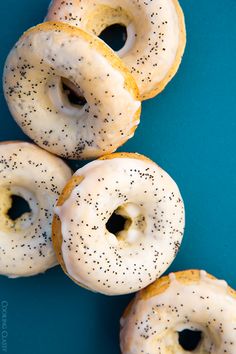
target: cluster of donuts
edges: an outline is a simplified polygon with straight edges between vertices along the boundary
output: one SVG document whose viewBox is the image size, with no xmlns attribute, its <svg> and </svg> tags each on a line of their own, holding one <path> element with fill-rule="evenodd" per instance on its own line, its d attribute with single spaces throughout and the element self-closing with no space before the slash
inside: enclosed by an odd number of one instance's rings
<svg viewBox="0 0 236 354">
<path fill-rule="evenodd" d="M 132 136 L 140 121 L 141 101 L 154 96 L 161 91 L 175 74 L 179 66 L 185 46 L 185 28 L 183 14 L 177 0 L 131 1 L 102 0 L 90 1 L 80 0 L 64 1 L 56 0 L 51 3 L 45 22 L 29 30 L 21 37 L 8 56 L 4 72 L 4 92 L 12 115 L 23 130 L 36 144 L 53 153 L 66 158 L 77 159 L 93 159 L 113 152 Z M 116 53 L 97 36 L 106 28 L 117 23 L 125 26 L 127 33 L 126 45 Z M 140 27 L 140 17 L 144 21 Z"/>
<path fill-rule="evenodd" d="M 195 353 L 236 353 L 236 293 L 223 281 L 217 280 L 203 271 L 185 271 L 160 278 L 175 258 L 182 240 L 185 220 L 183 199 L 175 182 L 162 168 L 145 156 L 135 153 L 113 153 L 133 135 L 140 119 L 141 101 L 153 97 L 161 92 L 174 75 L 179 67 L 185 46 L 186 35 L 183 14 L 177 0 L 85 0 L 53 0 L 44 23 L 26 31 L 13 48 L 6 61 L 3 80 L 5 97 L 12 115 L 21 128 L 37 145 L 24 142 L 1 142 L 0 147 L 0 233 L 0 273 L 11 278 L 38 274 L 59 263 L 65 272 L 74 282 L 90 290 L 108 295 L 119 295 L 139 291 L 121 319 L 121 349 L 123 354 L 182 353 L 186 352 L 179 340 L 182 330 L 191 330 L 201 334 Z M 115 24 L 121 24 L 126 27 L 127 38 L 124 47 L 116 52 L 98 37 L 104 29 Z M 14 219 L 9 216 L 14 195 L 27 200 L 30 210 Z M 71 159 L 96 159 L 73 173 L 64 161 L 52 154 Z"/>
</svg>

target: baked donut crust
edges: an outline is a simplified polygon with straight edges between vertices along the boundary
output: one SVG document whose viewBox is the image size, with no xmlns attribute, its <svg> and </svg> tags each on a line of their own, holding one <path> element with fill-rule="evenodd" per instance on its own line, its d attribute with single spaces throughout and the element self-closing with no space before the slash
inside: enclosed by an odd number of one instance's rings
<svg viewBox="0 0 236 354">
<path fill-rule="evenodd" d="M 98 2 L 73 0 L 69 3 L 58 0 L 53 0 L 50 6 L 46 19 L 66 22 L 84 29 L 89 32 L 98 35 L 107 27 L 113 24 L 119 23 L 126 26 L 130 43 L 128 49 L 126 46 L 116 53 L 119 54 L 134 76 L 138 84 L 142 100 L 146 100 L 155 96 L 161 92 L 176 73 L 180 65 L 186 44 L 186 32 L 183 12 L 178 1 L 176 0 L 167 1 L 168 6 L 161 1 L 154 1 L 150 3 L 135 1 L 131 3 L 124 0 L 118 3 L 112 0 L 107 2 L 99 1 Z M 164 24 L 173 27 L 172 32 L 178 32 L 178 43 L 171 49 L 176 51 L 175 56 L 168 69 L 160 80 L 153 81 L 153 77 L 155 73 L 156 66 L 162 71 L 164 59 L 159 60 L 158 57 L 151 57 L 157 43 L 160 52 L 164 41 L 163 37 L 165 30 Z M 139 28 L 136 16 L 143 17 L 145 31 Z M 149 46 L 150 52 L 148 53 L 147 48 L 143 49 L 143 42 L 145 43 L 150 40 Z M 146 69 L 145 62 L 150 62 L 150 66 Z M 146 78 L 149 77 L 149 81 L 144 78 L 143 73 L 145 73 Z M 165 43 L 166 47 L 174 43 Z M 145 32 L 149 34 L 145 38 Z M 173 39 L 170 35 L 169 40 Z M 135 46 L 136 42 L 140 43 Z M 153 25 L 153 33 L 151 29 Z M 131 47 L 135 47 L 134 51 Z M 160 17 L 160 22 L 157 21 Z M 128 32 L 131 31 L 132 35 Z"/>
<path fill-rule="evenodd" d="M 132 353 L 138 348 L 139 351 L 153 353 L 153 342 L 159 350 L 158 353 L 162 353 L 166 352 L 171 353 L 183 353 L 186 351 L 178 344 L 176 333 L 180 332 L 186 328 L 190 328 L 194 331 L 197 330 L 203 333 L 201 340 L 194 352 L 199 353 L 207 353 L 207 345 L 212 342 L 211 347 L 211 352 L 218 353 L 226 352 L 234 354 L 236 343 L 228 339 L 235 337 L 233 332 L 235 328 L 233 317 L 226 320 L 232 325 L 227 329 L 233 333 L 225 333 L 225 322 L 226 318 L 223 317 L 224 309 L 229 312 L 229 306 L 233 314 L 236 309 L 236 291 L 227 285 L 226 281 L 220 280 L 204 271 L 193 269 L 190 270 L 180 271 L 160 278 L 146 288 L 138 292 L 135 297 L 126 308 L 121 319 L 121 333 L 120 335 L 122 354 Z M 144 322 L 147 317 L 146 323 L 147 329 L 149 325 L 149 321 L 152 321 L 152 335 L 146 330 L 146 340 L 150 339 L 149 344 L 145 343 L 145 338 L 142 340 L 137 331 L 140 321 Z M 221 308 L 222 317 L 221 329 L 218 333 L 217 321 L 219 320 L 219 312 L 212 318 L 214 310 L 215 301 L 212 299 L 216 294 L 220 294 L 218 301 Z M 187 306 L 192 303 L 193 309 L 191 312 L 191 305 L 187 312 L 186 317 L 181 317 L 181 311 L 184 311 L 185 301 Z M 171 317 L 171 313 L 178 313 L 178 320 L 176 323 Z M 192 301 L 191 297 L 195 298 L 199 298 L 200 306 L 198 310 L 196 301 Z M 184 296 L 185 289 L 192 288 Z M 199 322 L 196 321 L 196 316 L 199 312 Z M 214 331 L 216 332 L 220 339 L 215 336 Z M 201 319 L 201 310 L 204 318 Z M 180 301 L 177 296 L 182 296 Z M 225 299 L 227 305 L 223 304 Z M 207 304 L 203 305 L 205 300 Z M 209 307 L 213 306 L 213 310 Z M 163 331 L 159 329 L 163 327 Z M 171 299 L 173 300 L 172 306 Z"/>
<path fill-rule="evenodd" d="M 72 279 L 68 273 L 63 259 L 61 250 L 63 241 L 62 233 L 61 228 L 61 223 L 60 219 L 58 215 L 54 214 L 52 225 L 52 239 L 53 245 L 57 258 L 58 262 L 61 266 L 66 275 Z M 74 188 L 80 184 L 84 177 L 80 176 L 73 176 L 71 180 L 64 188 L 60 196 L 56 205 L 56 206 L 60 206 L 64 204 L 64 203 L 69 197 Z M 75 281 L 78 285 L 82 286 L 81 284 Z"/>
<path fill-rule="evenodd" d="M 95 158 L 114 151 L 132 137 L 139 123 L 141 108 L 139 93 L 136 83 L 129 71 L 115 53 L 100 40 L 80 29 L 61 22 L 45 22 L 25 32 L 7 58 L 4 71 L 4 93 L 11 112 L 14 118 L 26 134 L 30 136 L 39 146 L 55 154 L 66 158 L 79 159 L 88 159 Z M 77 95 L 85 97 L 86 103 L 82 106 L 71 103 L 66 95 L 63 85 L 65 85 Z"/>
<path fill-rule="evenodd" d="M 53 219 L 52 228 L 52 235 L 53 245 L 59 262 L 64 272 L 77 284 L 88 289 L 94 291 L 98 291 L 110 295 L 120 294 L 135 291 L 135 288 L 130 287 L 131 284 L 127 285 L 130 288 L 125 290 L 124 289 L 114 288 L 113 290 L 112 286 L 108 286 L 108 288 L 105 288 L 105 284 L 100 288 L 96 287 L 96 284 L 92 284 L 88 285 L 85 280 L 83 283 L 74 277 L 68 269 L 65 263 L 62 252 L 63 242 L 67 242 L 63 239 L 62 230 L 62 223 L 61 219 L 59 215 L 59 208 L 64 208 L 67 202 L 68 207 L 71 203 L 67 201 L 71 198 L 72 193 L 86 178 L 86 174 L 84 175 L 82 167 L 81 171 L 82 175 L 80 175 L 80 170 L 76 173 L 68 183 L 64 189 L 58 201 L 56 208 L 56 212 Z M 149 169 L 151 165 L 154 165 L 154 170 L 157 165 L 150 159 L 142 155 L 135 153 L 115 153 L 110 155 L 106 155 L 97 160 L 98 161 L 110 160 L 117 159 L 129 159 L 141 161 L 148 162 L 147 168 Z M 86 240 L 86 236 L 84 234 L 82 238 Z M 71 244 L 75 244 L 72 238 L 71 240 Z M 176 210 L 177 216 L 179 212 Z M 170 186 L 167 188 L 171 188 Z"/>
</svg>

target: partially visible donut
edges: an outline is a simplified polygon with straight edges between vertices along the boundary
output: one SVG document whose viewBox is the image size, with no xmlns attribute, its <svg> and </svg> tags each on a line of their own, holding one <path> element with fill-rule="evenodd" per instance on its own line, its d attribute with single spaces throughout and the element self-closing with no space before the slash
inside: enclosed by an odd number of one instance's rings
<svg viewBox="0 0 236 354">
<path fill-rule="evenodd" d="M 46 19 L 66 22 L 86 30 L 98 36 L 105 28 L 115 24 L 121 24 L 125 26 L 127 30 L 127 40 L 124 46 L 118 53 L 135 78 L 139 88 L 142 99 L 150 98 L 161 92 L 177 71 L 181 61 L 185 46 L 186 38 L 184 19 L 183 13 L 177 0 L 155 0 L 149 1 L 141 0 L 73 0 L 67 1 L 53 0 Z"/>
<path fill-rule="evenodd" d="M 40 273 L 57 264 L 56 257 L 53 249 L 51 237 L 51 228 L 53 209 L 60 193 L 68 180 L 71 176 L 71 169 L 60 159 L 32 144 L 23 142 L 2 142 L 0 145 L 0 274 L 10 277 L 30 276 Z M 25 213 L 14 220 L 11 219 L 8 213 L 12 207 L 12 195 L 21 197 L 27 201 L 31 211 Z"/>
<path fill-rule="evenodd" d="M 75 282 L 91 290 L 110 295 L 116 295 L 134 292 L 148 285 L 164 272 L 173 260 L 179 248 L 182 239 L 184 226 L 184 207 L 180 193 L 175 183 L 170 176 L 152 161 L 142 155 L 127 153 L 116 153 L 92 162 L 77 171 L 64 189 L 55 210 L 56 214 L 53 221 L 53 241 L 58 260 L 66 274 Z M 108 226 L 111 218 L 118 215 L 123 217 L 121 228 L 116 231 Z"/>
<path fill-rule="evenodd" d="M 44 23 L 29 30 L 22 36 L 9 55 L 5 64 L 4 77 L 4 88 L 5 96 L 13 117 L 27 135 L 43 148 L 62 157 L 76 159 L 91 159 L 112 152 L 132 136 L 139 122 L 141 108 L 138 89 L 132 76 L 116 54 L 99 39 L 77 28 L 61 23 Z"/>
<path fill-rule="evenodd" d="M 193 352 L 197 354 L 208 353 L 221 354 L 225 353 L 230 354 L 236 354 L 236 291 L 227 286 L 226 282 L 215 278 L 204 271 L 194 270 L 186 270 L 188 271 L 177 272 L 161 278 L 145 289 L 137 294 L 135 298 L 125 312 L 121 320 L 121 348 L 122 354 L 146 353 L 151 354 L 159 354 L 176 353 L 181 354 Z"/>
</svg>

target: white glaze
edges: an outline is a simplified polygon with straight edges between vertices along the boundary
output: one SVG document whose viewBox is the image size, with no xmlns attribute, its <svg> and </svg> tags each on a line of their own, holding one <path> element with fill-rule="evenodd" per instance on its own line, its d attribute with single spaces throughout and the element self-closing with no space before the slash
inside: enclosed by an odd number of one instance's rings
<svg viewBox="0 0 236 354">
<path fill-rule="evenodd" d="M 220 354 L 225 353 L 232 354 L 236 354 L 236 299 L 231 296 L 227 290 L 227 283 L 224 281 L 212 279 L 207 276 L 206 272 L 202 270 L 199 282 L 184 284 L 178 281 L 173 273 L 170 276 L 170 286 L 162 293 L 144 300 L 137 299 L 127 317 L 121 319 L 121 342 L 122 354 L 162 354 L 164 353 L 183 354 L 187 352 L 178 344 L 178 332 L 186 329 L 202 331 L 202 339 L 199 345 L 193 353 L 210 354 Z"/>
<path fill-rule="evenodd" d="M 14 118 L 24 131 L 28 135 L 39 145 L 49 151 L 67 158 L 94 158 L 115 150 L 131 136 L 139 121 L 136 113 L 140 107 L 140 103 L 131 91 L 124 86 L 124 73 L 118 69 L 112 66 L 112 62 L 97 49 L 89 44 L 89 40 L 85 40 L 79 31 L 73 35 L 64 29 L 55 27 L 42 31 L 38 26 L 38 31 L 28 32 L 17 44 L 10 53 L 6 62 L 4 74 L 4 91 L 9 107 Z M 61 77 L 71 81 L 84 95 L 87 101 L 85 107 L 81 109 L 70 103 L 62 92 Z"/>
<path fill-rule="evenodd" d="M 93 290 L 107 294 L 121 294 L 133 292 L 146 286 L 162 274 L 173 260 L 181 242 L 184 228 L 184 206 L 177 186 L 170 176 L 154 163 L 132 158 L 113 158 L 115 159 L 93 161 L 77 171 L 76 175 L 85 177 L 79 185 L 75 188 L 64 204 L 55 210 L 61 220 L 63 241 L 62 246 L 62 255 L 68 274 L 76 281 Z M 117 237 L 106 230 L 106 224 L 109 218 L 118 207 L 118 214 L 129 216 L 132 221 L 131 226 L 126 230 L 120 232 Z"/>
<path fill-rule="evenodd" d="M 86 108 L 87 110 L 89 106 L 90 105 L 86 104 L 82 107 L 76 106 L 70 103 L 62 88 L 61 78 L 60 77 L 56 77 L 51 79 L 47 89 L 47 93 L 50 99 L 56 110 L 62 114 L 63 115 L 70 117 L 74 117 L 74 119 L 78 119 L 86 116 Z"/>
<path fill-rule="evenodd" d="M 51 228 L 53 209 L 58 197 L 67 181 L 71 176 L 71 171 L 63 161 L 57 158 L 32 144 L 19 142 L 4 144 L 0 144 L 0 274 L 6 275 L 13 278 L 32 275 L 43 272 L 57 263 L 51 240 Z M 25 213 L 13 222 L 6 214 L 11 206 L 11 195 L 17 195 L 23 197 L 29 204 L 31 211 L 30 213 Z"/>
<path fill-rule="evenodd" d="M 182 24 L 176 9 L 176 2 L 172 0 L 152 0 L 154 1 L 136 0 L 132 1 L 128 0 L 72 0 L 69 2 L 58 0 L 53 0 L 47 16 L 47 20 L 54 20 L 66 22 L 84 29 L 94 31 L 94 29 L 88 28 L 89 19 L 93 18 L 95 25 L 98 21 L 106 22 L 105 14 L 100 18 L 96 15 L 100 8 L 106 7 L 116 9 L 121 8 L 130 16 L 130 22 L 127 28 L 128 36 L 126 44 L 118 53 L 133 74 L 139 87 L 141 95 L 146 93 L 157 87 L 155 86 L 165 78 L 175 62 L 180 43 L 180 32 Z M 119 22 L 116 16 L 114 16 L 114 23 Z M 110 23 L 110 18 L 106 21 Z"/>
<path fill-rule="evenodd" d="M 116 52 L 119 56 L 123 58 L 126 55 L 131 51 L 135 43 L 135 33 L 136 33 L 134 24 L 132 23 L 130 23 L 127 27 L 126 29 L 127 33 L 127 38 L 125 44 L 120 50 Z"/>
</svg>

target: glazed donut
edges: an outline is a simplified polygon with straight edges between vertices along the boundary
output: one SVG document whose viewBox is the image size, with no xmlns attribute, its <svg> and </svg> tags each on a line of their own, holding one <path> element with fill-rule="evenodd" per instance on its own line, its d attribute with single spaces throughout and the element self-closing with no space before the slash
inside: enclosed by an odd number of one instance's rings
<svg viewBox="0 0 236 354">
<path fill-rule="evenodd" d="M 114 24 L 121 24 L 126 27 L 127 35 L 127 39 L 123 48 L 117 52 L 129 69 L 136 80 L 139 88 L 142 99 L 147 99 L 152 97 L 161 92 L 177 71 L 181 61 L 185 46 L 186 40 L 185 26 L 183 13 L 177 0 L 155 0 L 149 1 L 141 0 L 72 0 L 68 1 L 54 0 L 52 2 L 47 16 L 47 20 L 56 20 L 70 23 L 98 36 L 106 28 Z"/>
<path fill-rule="evenodd" d="M 228 287 L 226 282 L 215 278 L 204 271 L 192 270 L 188 270 L 169 275 L 159 279 L 154 283 L 136 295 L 134 301 L 130 304 L 121 320 L 121 344 L 122 354 L 141 353 L 155 354 L 174 353 L 183 354 L 191 351 L 197 354 L 208 353 L 220 354 L 225 353 L 232 354 L 236 354 L 236 292 L 232 289 Z M 185 331 L 185 343 L 181 343 L 180 337 Z M 188 341 L 187 335 L 193 335 L 192 342 Z"/>
<path fill-rule="evenodd" d="M 13 117 L 27 135 L 31 137 L 38 145 L 51 152 L 66 158 L 79 159 L 88 159 L 97 157 L 115 150 L 133 135 L 139 122 L 140 110 L 140 105 L 138 89 L 133 78 L 117 56 L 99 39 L 77 28 L 61 23 L 44 23 L 29 30 L 24 34 L 10 53 L 6 62 L 4 74 L 4 86 L 5 96 Z M 72 90 L 78 101 L 75 105 L 69 100 Z"/>
<path fill-rule="evenodd" d="M 71 176 L 71 171 L 67 165 L 60 159 L 32 144 L 24 142 L 4 142 L 0 144 L 0 255 L 0 274 L 10 277 L 29 276 L 40 273 L 57 264 L 55 253 L 53 249 L 51 237 L 51 229 L 53 209 L 60 193 Z M 23 198 L 28 204 L 31 211 L 25 213 L 14 220 L 8 214 L 12 204 L 12 196 L 17 196 Z"/>
<path fill-rule="evenodd" d="M 170 176 L 152 161 L 141 155 L 129 153 L 116 153 L 92 162 L 77 171 L 68 183 L 58 201 L 53 222 L 53 243 L 59 262 L 68 276 L 78 284 L 91 290 L 109 295 L 114 295 L 130 293 L 147 286 L 163 273 L 175 257 L 181 242 L 184 228 L 184 206 L 177 186 Z M 116 214 L 123 218 L 123 226 L 118 230 L 110 229 L 109 223 Z"/>
</svg>

